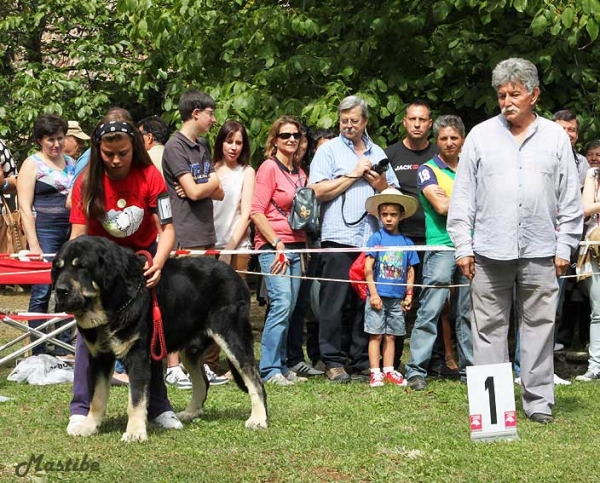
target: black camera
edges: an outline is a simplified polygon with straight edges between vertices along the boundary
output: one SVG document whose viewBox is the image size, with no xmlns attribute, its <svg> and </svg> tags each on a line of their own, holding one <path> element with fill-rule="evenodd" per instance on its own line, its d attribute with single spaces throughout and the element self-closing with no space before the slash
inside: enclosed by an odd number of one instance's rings
<svg viewBox="0 0 600 483">
<path fill-rule="evenodd" d="M 389 166 L 389 159 L 385 158 L 380 160 L 377 164 L 374 164 L 370 169 L 381 175 L 382 174 L 386 172 Z"/>
</svg>

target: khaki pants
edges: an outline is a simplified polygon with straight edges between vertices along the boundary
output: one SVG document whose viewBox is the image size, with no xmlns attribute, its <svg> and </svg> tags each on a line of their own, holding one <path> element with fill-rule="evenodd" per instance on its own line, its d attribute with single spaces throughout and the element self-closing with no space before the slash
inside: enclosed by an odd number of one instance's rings
<svg viewBox="0 0 600 483">
<path fill-rule="evenodd" d="M 523 408 L 528 417 L 535 413 L 551 414 L 554 403 L 554 393 L 553 376 L 554 372 L 553 353 L 555 313 L 558 296 L 558 283 L 552 258 L 523 259 L 500 261 L 475 255 L 475 274 L 472 284 L 472 294 L 474 318 L 472 330 L 473 335 L 474 365 L 491 364 L 509 362 L 508 341 L 509 321 L 514 289 L 516 286 L 516 301 L 521 340 L 521 373 Z"/>
</svg>

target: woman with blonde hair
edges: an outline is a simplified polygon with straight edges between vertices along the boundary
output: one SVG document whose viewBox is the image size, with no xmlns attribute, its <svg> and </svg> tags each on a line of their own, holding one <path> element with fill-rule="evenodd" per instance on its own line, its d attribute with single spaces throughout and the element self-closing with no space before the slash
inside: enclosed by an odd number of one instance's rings
<svg viewBox="0 0 600 483">
<path fill-rule="evenodd" d="M 306 237 L 305 232 L 292 230 L 287 219 L 297 187 L 306 185 L 306 175 L 301 168 L 294 166 L 294 157 L 302 134 L 300 123 L 292 117 L 282 116 L 271 125 L 265 147 L 265 159 L 257 171 L 255 187 L 251 211 L 251 217 L 256 227 L 255 249 L 265 251 L 259 255 L 260 266 L 265 278 L 270 305 L 262 336 L 260 368 L 261 376 L 265 382 L 287 386 L 307 379 L 298 376 L 285 365 L 287 333 L 291 314 L 294 309 L 301 279 L 282 276 L 288 274 L 294 277 L 301 276 L 301 261 L 299 253 L 286 253 L 286 250 L 305 247 Z"/>
</svg>

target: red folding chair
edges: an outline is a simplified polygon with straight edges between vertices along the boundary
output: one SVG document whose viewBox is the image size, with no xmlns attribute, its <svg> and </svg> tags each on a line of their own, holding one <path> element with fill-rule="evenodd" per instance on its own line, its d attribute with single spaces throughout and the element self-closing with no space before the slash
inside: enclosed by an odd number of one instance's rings
<svg viewBox="0 0 600 483">
<path fill-rule="evenodd" d="M 0 354 L 16 344 L 28 338 L 32 339 L 30 343 L 0 358 L 0 366 L 9 362 L 19 357 L 35 347 L 48 341 L 74 354 L 75 350 L 74 346 L 61 341 L 54 337 L 65 330 L 71 330 L 76 324 L 76 320 L 71 320 L 65 324 L 46 334 L 40 330 L 66 319 L 72 319 L 71 315 L 63 313 L 55 314 L 34 314 L 30 313 L 0 314 L 0 321 L 24 333 L 0 347 Z M 42 261 L 24 261 L 0 255 L 0 284 L 16 284 L 20 285 L 43 284 L 51 283 L 50 273 L 51 269 L 51 263 Z M 37 328 L 29 327 L 26 321 L 34 319 L 49 319 Z"/>
</svg>

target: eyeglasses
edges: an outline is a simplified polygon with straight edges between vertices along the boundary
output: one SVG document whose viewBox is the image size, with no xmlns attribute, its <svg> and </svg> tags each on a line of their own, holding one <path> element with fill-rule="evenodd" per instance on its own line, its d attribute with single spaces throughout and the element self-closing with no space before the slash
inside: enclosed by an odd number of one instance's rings
<svg viewBox="0 0 600 483">
<path fill-rule="evenodd" d="M 277 134 L 277 137 L 281 139 L 286 140 L 290 139 L 290 137 L 292 137 L 296 140 L 298 140 L 302 137 L 302 133 L 298 132 L 294 132 L 296 133 L 281 133 Z"/>
<path fill-rule="evenodd" d="M 201 113 L 203 112 L 207 114 L 210 117 L 214 116 L 215 110 L 213 109 L 206 108 L 204 109 L 197 109 L 197 111 Z"/>
</svg>

